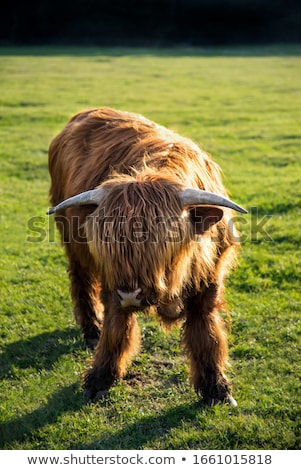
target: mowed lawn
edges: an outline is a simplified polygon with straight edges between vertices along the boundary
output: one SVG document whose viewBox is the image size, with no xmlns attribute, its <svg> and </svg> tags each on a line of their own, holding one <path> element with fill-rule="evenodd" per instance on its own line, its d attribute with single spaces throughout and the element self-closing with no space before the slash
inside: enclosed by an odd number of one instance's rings
<svg viewBox="0 0 301 470">
<path fill-rule="evenodd" d="M 1 248 L 0 277 L 1 350 L 0 361 L 0 448 L 5 449 L 296 449 L 300 447 L 300 417 L 301 203 L 301 47 L 274 47 L 265 48 L 189 49 L 142 49 L 54 48 L 0 49 L 0 226 Z M 223 170 L 225 183 L 233 199 L 249 210 L 249 215 L 238 218 L 242 242 L 239 267 L 228 280 L 227 298 L 232 322 L 228 321 L 231 368 L 229 373 L 238 407 L 218 406 L 205 408 L 189 385 L 187 361 L 181 350 L 179 329 L 164 333 L 155 318 L 139 316 L 143 339 L 143 347 L 130 369 L 127 377 L 113 387 L 108 397 L 97 404 L 85 404 L 81 387 L 81 374 L 88 366 L 92 353 L 86 349 L 80 332 L 73 319 L 65 257 L 51 218 L 47 218 L 49 178 L 47 166 L 48 144 L 73 114 L 83 108 L 107 106 L 140 113 L 191 138 L 210 153 Z"/>
</svg>

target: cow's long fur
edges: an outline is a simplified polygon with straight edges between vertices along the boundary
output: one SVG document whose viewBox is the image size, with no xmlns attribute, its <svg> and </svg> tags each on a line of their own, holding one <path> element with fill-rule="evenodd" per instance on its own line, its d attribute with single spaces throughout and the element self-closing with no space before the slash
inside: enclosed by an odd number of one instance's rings
<svg viewBox="0 0 301 470">
<path fill-rule="evenodd" d="M 124 376 L 132 358 L 139 351 L 140 337 L 138 323 L 133 309 L 122 309 L 116 300 L 116 289 L 134 290 L 142 286 L 161 319 L 168 326 L 180 319 L 183 323 L 183 345 L 190 360 L 192 384 L 208 403 L 225 400 L 230 394 L 230 387 L 224 371 L 227 363 L 227 343 L 223 323 L 218 312 L 224 308 L 223 293 L 225 277 L 235 262 L 238 245 L 234 228 L 228 229 L 232 211 L 223 207 L 223 217 L 216 223 L 200 230 L 195 229 L 198 217 L 212 216 L 210 208 L 182 209 L 178 192 L 186 187 L 203 189 L 226 196 L 218 168 L 208 155 L 191 141 L 138 115 L 105 108 L 82 111 L 74 116 L 51 144 L 49 152 L 49 168 L 51 176 L 50 200 L 54 206 L 69 197 L 98 186 L 107 190 L 101 206 L 72 207 L 55 216 L 69 260 L 69 271 L 76 318 L 82 328 L 87 341 L 93 342 L 100 335 L 92 368 L 87 371 L 85 381 L 88 396 L 93 399 L 109 388 L 115 379 Z M 216 208 L 214 214 L 218 214 L 217 221 L 221 216 L 221 210 Z"/>
</svg>

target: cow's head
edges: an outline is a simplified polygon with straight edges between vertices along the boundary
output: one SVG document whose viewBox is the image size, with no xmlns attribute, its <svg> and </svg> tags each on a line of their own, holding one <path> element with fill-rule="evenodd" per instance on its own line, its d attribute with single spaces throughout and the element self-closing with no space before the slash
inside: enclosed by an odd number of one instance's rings
<svg viewBox="0 0 301 470">
<path fill-rule="evenodd" d="M 141 308 L 160 303 L 170 302 L 182 293 L 183 286 L 191 282 L 191 267 L 195 264 L 204 265 L 204 273 L 213 268 L 211 252 L 212 240 L 207 236 L 213 226 L 223 218 L 223 206 L 246 214 L 244 209 L 223 196 L 195 188 L 184 188 L 157 173 L 143 174 L 138 173 L 134 176 L 119 175 L 109 180 L 96 189 L 85 192 L 65 200 L 50 210 L 49 214 L 58 212 L 74 206 L 89 205 L 93 204 L 97 206 L 87 218 L 85 225 L 86 235 L 90 251 L 100 272 L 100 277 L 105 289 L 109 292 L 115 302 L 126 308 Z M 204 244 L 204 249 L 200 260 L 195 259 L 195 246 Z"/>
</svg>

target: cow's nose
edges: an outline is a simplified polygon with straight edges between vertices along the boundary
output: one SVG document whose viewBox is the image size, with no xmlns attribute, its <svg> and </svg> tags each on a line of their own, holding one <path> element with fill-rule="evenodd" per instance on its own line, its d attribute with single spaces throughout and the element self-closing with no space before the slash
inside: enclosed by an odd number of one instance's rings
<svg viewBox="0 0 301 470">
<path fill-rule="evenodd" d="M 141 300 L 136 297 L 141 293 L 141 288 L 136 289 L 138 290 L 127 292 L 122 291 L 118 289 L 117 288 L 117 292 L 119 296 L 120 303 L 123 308 L 132 307 L 139 307 L 141 304 Z"/>
</svg>

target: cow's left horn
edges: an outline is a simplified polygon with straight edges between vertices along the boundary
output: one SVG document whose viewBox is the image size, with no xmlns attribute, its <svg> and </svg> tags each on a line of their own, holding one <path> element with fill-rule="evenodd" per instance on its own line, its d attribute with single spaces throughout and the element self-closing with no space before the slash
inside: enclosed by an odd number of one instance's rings
<svg viewBox="0 0 301 470">
<path fill-rule="evenodd" d="M 198 189 L 188 188 L 179 192 L 179 196 L 183 207 L 192 206 L 204 205 L 219 206 L 227 207 L 239 212 L 243 213 L 247 213 L 248 211 L 238 205 L 230 200 L 220 195 L 214 193 Z"/>
<path fill-rule="evenodd" d="M 103 199 L 105 193 L 104 189 L 99 188 L 99 189 L 90 190 L 79 194 L 69 198 L 63 201 L 56 206 L 50 209 L 47 213 L 49 215 L 66 209 L 72 207 L 76 206 L 92 204 L 99 205 Z"/>
</svg>

